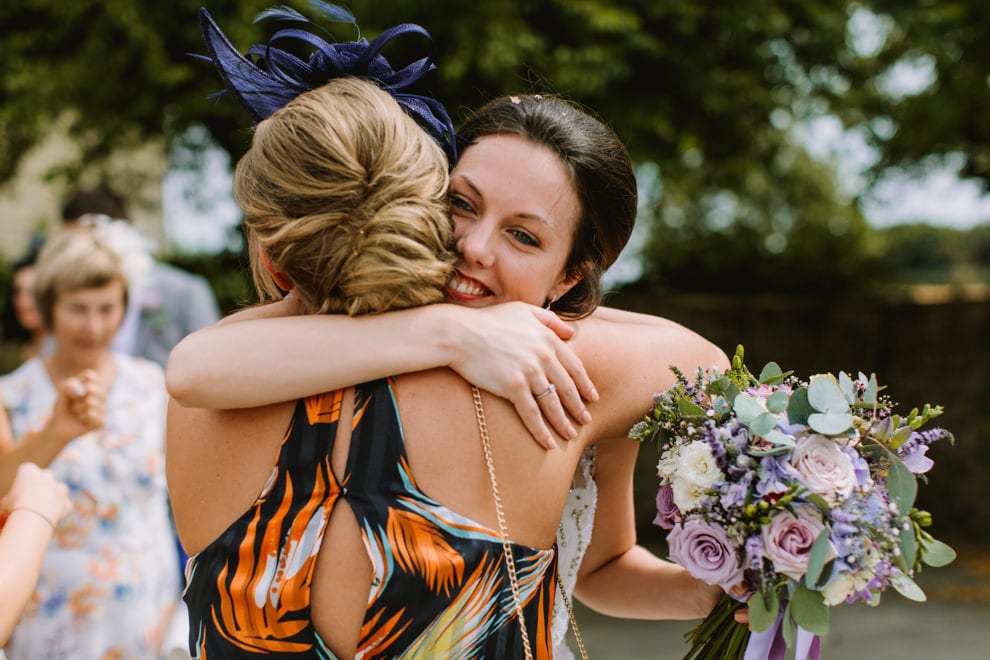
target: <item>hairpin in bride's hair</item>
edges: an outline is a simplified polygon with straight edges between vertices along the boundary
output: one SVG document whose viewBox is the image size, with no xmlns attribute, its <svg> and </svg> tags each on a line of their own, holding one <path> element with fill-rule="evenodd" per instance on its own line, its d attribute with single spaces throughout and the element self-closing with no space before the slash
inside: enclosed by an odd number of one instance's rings
<svg viewBox="0 0 990 660">
<path fill-rule="evenodd" d="M 448 113 L 440 102 L 430 97 L 403 91 L 436 68 L 431 53 L 396 71 L 380 53 L 383 47 L 394 38 L 404 35 L 420 35 L 432 43 L 428 32 L 418 25 L 405 23 L 387 29 L 371 42 L 359 37 L 357 41 L 329 42 L 313 32 L 312 27 L 330 34 L 318 25 L 290 7 L 278 6 L 262 11 L 255 19 L 255 23 L 268 19 L 291 22 L 305 26 L 281 29 L 274 33 L 266 44 L 250 46 L 245 57 L 233 46 L 204 7 L 200 9 L 200 25 L 211 57 L 199 57 L 213 62 L 229 91 L 234 94 L 256 122 L 265 119 L 297 96 L 338 77 L 353 76 L 372 80 L 391 95 L 444 149 L 453 162 L 456 157 L 456 139 Z M 310 0 L 311 9 L 330 20 L 357 26 L 355 18 L 343 8 L 317 0 Z M 293 43 L 312 50 L 306 61 L 281 47 L 284 43 Z"/>
</svg>

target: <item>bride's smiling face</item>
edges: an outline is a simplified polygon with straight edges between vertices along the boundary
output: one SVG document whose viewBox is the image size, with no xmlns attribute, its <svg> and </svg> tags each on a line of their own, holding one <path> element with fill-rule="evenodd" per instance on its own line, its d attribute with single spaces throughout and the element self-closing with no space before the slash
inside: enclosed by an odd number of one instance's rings
<svg viewBox="0 0 990 660">
<path fill-rule="evenodd" d="M 455 274 L 448 286 L 447 295 L 452 302 L 478 307 L 513 301 L 542 305 L 549 299 L 561 297 L 578 280 L 568 276 L 566 267 L 581 213 L 580 203 L 569 172 L 563 162 L 549 149 L 514 135 L 494 135 L 480 138 L 463 152 L 451 175 L 450 204 L 458 257 Z"/>
</svg>

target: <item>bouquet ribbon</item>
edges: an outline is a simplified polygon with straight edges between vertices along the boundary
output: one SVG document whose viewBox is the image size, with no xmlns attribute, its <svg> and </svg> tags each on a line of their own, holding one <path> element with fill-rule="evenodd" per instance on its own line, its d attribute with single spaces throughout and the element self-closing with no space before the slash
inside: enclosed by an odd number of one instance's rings
<svg viewBox="0 0 990 660">
<path fill-rule="evenodd" d="M 752 632 L 745 652 L 743 660 L 783 660 L 785 656 L 786 646 L 782 631 L 782 613 L 769 629 L 758 632 Z M 821 638 L 797 625 L 796 632 L 795 651 L 794 660 L 819 660 L 820 654 Z"/>
</svg>

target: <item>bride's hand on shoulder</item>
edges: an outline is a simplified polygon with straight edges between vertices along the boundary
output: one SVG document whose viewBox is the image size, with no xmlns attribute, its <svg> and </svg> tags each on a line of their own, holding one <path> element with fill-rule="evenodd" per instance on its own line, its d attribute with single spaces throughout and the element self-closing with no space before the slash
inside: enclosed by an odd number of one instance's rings
<svg viewBox="0 0 990 660">
<path fill-rule="evenodd" d="M 547 423 L 565 440 L 576 438 L 575 422 L 582 424 L 591 420 L 584 401 L 597 401 L 598 394 L 581 361 L 565 341 L 574 335 L 573 327 L 548 310 L 519 302 L 511 302 L 480 309 L 448 307 L 460 319 L 451 325 L 449 336 L 452 359 L 448 366 L 474 385 L 512 402 L 525 426 L 542 446 L 552 448 L 555 444 Z"/>
</svg>

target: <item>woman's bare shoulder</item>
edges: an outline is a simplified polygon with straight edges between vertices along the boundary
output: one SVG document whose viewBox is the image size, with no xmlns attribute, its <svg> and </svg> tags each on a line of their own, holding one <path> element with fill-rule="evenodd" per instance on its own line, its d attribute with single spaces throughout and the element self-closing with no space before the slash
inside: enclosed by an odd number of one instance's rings
<svg viewBox="0 0 990 660">
<path fill-rule="evenodd" d="M 601 308 L 591 316 L 576 323 L 578 330 L 574 342 L 575 349 L 583 359 L 611 361 L 620 360 L 630 361 L 652 359 L 661 359 L 683 370 L 692 370 L 699 366 L 708 367 L 726 367 L 728 363 L 725 353 L 715 344 L 697 332 L 681 324 L 666 318 L 610 308 Z"/>
</svg>

